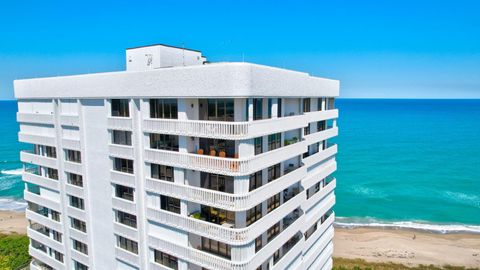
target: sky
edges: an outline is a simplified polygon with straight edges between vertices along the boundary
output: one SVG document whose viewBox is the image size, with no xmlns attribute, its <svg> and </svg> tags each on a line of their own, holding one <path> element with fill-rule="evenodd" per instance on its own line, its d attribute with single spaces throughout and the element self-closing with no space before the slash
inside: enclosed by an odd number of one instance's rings
<svg viewBox="0 0 480 270">
<path fill-rule="evenodd" d="M 340 97 L 351 98 L 480 98 L 480 1 L 431 1 L 427 0 L 353 1 L 191 1 L 30 1 L 3 1 L 0 7 L 0 99 L 13 99 L 13 80 L 18 79 L 125 70 L 125 48 L 160 43 L 201 50 L 210 61 L 245 61 L 308 72 L 315 76 L 337 79 L 341 82 Z"/>
</svg>

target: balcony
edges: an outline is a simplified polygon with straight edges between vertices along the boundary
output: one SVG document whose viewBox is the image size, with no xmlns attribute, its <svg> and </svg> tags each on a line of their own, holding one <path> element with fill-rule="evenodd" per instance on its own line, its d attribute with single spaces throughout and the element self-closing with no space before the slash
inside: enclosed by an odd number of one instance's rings
<svg viewBox="0 0 480 270">
<path fill-rule="evenodd" d="M 172 213 L 164 210 L 147 207 L 147 211 L 146 214 L 147 218 L 153 221 L 184 230 L 206 237 L 233 245 L 239 245 L 246 244 L 255 239 L 260 234 L 265 231 L 279 221 L 299 207 L 305 199 L 305 192 L 302 192 L 287 202 L 281 205 L 263 217 L 258 221 L 245 228 L 230 228 L 230 226 L 224 226 L 215 224 L 191 217 L 184 216 Z"/>
<path fill-rule="evenodd" d="M 107 120 L 107 125 L 108 129 L 113 130 L 122 130 L 131 131 L 133 127 L 132 118 L 128 117 L 117 117 L 110 116 Z"/>
<path fill-rule="evenodd" d="M 61 114 L 60 117 L 60 124 L 63 126 L 79 126 L 79 116 L 77 115 L 71 115 Z"/>
<path fill-rule="evenodd" d="M 27 113 L 17 112 L 17 122 L 24 123 L 48 124 L 53 125 L 54 123 L 54 116 L 53 114 L 39 113 Z"/>
<path fill-rule="evenodd" d="M 247 175 L 268 167 L 295 156 L 300 155 L 306 151 L 307 146 L 304 140 L 299 142 L 286 146 L 248 158 L 227 158 L 171 151 L 150 149 L 145 149 L 145 159 L 147 162 L 207 172 L 216 174 L 220 174 L 232 176 Z"/>
<path fill-rule="evenodd" d="M 322 199 L 329 194 L 335 189 L 336 185 L 336 179 L 334 179 L 329 182 L 316 193 L 311 196 L 304 204 L 304 209 L 309 209 L 316 205 Z"/>
<path fill-rule="evenodd" d="M 266 199 L 269 195 L 278 193 L 302 179 L 306 174 L 306 168 L 305 166 L 293 169 L 290 173 L 284 175 L 274 181 L 260 187 L 251 192 L 243 194 L 231 194 L 207 189 L 199 187 L 190 186 L 166 181 L 149 178 L 146 179 L 146 190 L 151 192 L 169 196 L 219 208 L 232 211 L 242 211 L 250 209 Z"/>
<path fill-rule="evenodd" d="M 338 110 L 327 110 L 291 116 L 246 122 L 209 121 L 207 120 L 187 120 L 165 119 L 155 119 L 153 118 L 145 119 L 143 123 L 143 131 L 149 133 L 156 133 L 178 135 L 196 137 L 238 140 L 249 139 L 270 134 L 282 132 L 297 129 L 304 127 L 310 122 L 319 121 L 338 117 Z"/>
<path fill-rule="evenodd" d="M 22 174 L 22 180 L 26 182 L 41 186 L 58 191 L 59 189 L 59 181 L 43 176 L 40 175 L 37 168 L 28 168 L 30 169 L 25 169 L 25 170 Z"/>
<path fill-rule="evenodd" d="M 32 151 L 26 150 L 22 150 L 20 153 L 20 160 L 25 163 L 28 163 L 42 166 L 57 169 L 58 167 L 57 163 L 57 159 L 37 154 Z"/>
</svg>

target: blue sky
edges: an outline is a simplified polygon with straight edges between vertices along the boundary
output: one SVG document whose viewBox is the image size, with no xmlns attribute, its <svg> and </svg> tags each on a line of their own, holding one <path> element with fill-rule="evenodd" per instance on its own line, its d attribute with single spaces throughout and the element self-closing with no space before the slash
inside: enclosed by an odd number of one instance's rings
<svg viewBox="0 0 480 270">
<path fill-rule="evenodd" d="M 243 54 L 245 61 L 305 71 L 317 76 L 339 79 L 341 83 L 341 97 L 406 98 L 480 98 L 480 1 L 289 1 L 195 1 L 90 1 L 3 1 L 0 10 L 0 99 L 13 99 L 13 79 L 124 70 L 124 48 L 155 43 L 163 43 L 201 50 L 212 61 L 242 61 Z"/>
</svg>

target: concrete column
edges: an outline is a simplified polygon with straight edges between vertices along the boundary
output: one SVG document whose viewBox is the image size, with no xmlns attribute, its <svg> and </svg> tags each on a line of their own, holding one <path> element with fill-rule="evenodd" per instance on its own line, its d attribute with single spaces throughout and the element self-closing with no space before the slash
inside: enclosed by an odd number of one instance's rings
<svg viewBox="0 0 480 270">
<path fill-rule="evenodd" d="M 248 98 L 248 121 L 253 121 L 253 98 Z"/>
</svg>

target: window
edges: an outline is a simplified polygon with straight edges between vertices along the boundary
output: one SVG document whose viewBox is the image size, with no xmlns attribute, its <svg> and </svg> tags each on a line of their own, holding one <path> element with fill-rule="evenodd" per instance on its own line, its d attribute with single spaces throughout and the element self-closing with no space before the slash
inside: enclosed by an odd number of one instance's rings
<svg viewBox="0 0 480 270">
<path fill-rule="evenodd" d="M 137 227 L 137 220 L 135 215 L 130 214 L 120 211 L 117 210 L 116 213 L 116 221 L 119 223 L 135 228 Z"/>
<path fill-rule="evenodd" d="M 80 163 L 81 161 L 81 155 L 80 151 L 65 149 L 66 160 L 72 162 Z"/>
<path fill-rule="evenodd" d="M 255 155 L 261 154 L 263 151 L 263 137 L 258 137 L 254 139 Z"/>
<path fill-rule="evenodd" d="M 268 229 L 267 234 L 267 241 L 269 242 L 279 234 L 280 230 L 280 222 L 277 223 Z"/>
<path fill-rule="evenodd" d="M 246 216 L 246 220 L 247 226 L 251 225 L 262 217 L 262 205 L 261 203 L 256 206 L 248 210 L 247 211 Z"/>
<path fill-rule="evenodd" d="M 46 177 L 51 179 L 58 180 L 58 170 L 56 169 L 54 169 L 46 167 Z"/>
<path fill-rule="evenodd" d="M 202 237 L 202 250 L 207 251 L 214 254 L 230 259 L 231 257 L 231 249 L 230 245 L 214 240 L 208 238 Z"/>
<path fill-rule="evenodd" d="M 167 196 L 161 195 L 161 209 L 179 214 L 180 214 L 180 200 L 176 198 L 169 197 Z"/>
<path fill-rule="evenodd" d="M 127 238 L 121 236 L 117 236 L 117 246 L 123 249 L 133 253 L 138 254 L 138 243 L 134 241 Z"/>
<path fill-rule="evenodd" d="M 228 176 L 202 172 L 201 175 L 201 187 L 213 190 L 224 192 L 233 193 L 233 188 L 234 190 L 233 184 L 234 182 L 233 177 Z"/>
<path fill-rule="evenodd" d="M 253 120 L 261 120 L 263 115 L 263 103 L 262 105 L 263 100 L 260 98 L 254 98 L 253 101 Z"/>
<path fill-rule="evenodd" d="M 45 146 L 45 152 L 47 157 L 56 158 L 56 148 L 51 146 Z"/>
<path fill-rule="evenodd" d="M 303 112 L 306 113 L 306 112 L 310 112 L 310 98 L 306 98 L 304 99 L 303 100 Z"/>
<path fill-rule="evenodd" d="M 83 180 L 82 176 L 77 174 L 71 173 L 67 173 L 67 179 L 68 183 L 76 186 L 83 187 Z"/>
<path fill-rule="evenodd" d="M 54 240 L 60 242 L 62 242 L 62 233 L 58 232 L 59 231 L 52 230 L 52 235 Z"/>
<path fill-rule="evenodd" d="M 322 102 L 325 100 L 322 98 L 318 98 L 317 103 L 318 101 L 317 106 L 317 110 L 320 111 L 322 110 Z"/>
<path fill-rule="evenodd" d="M 272 166 L 271 165 L 268 169 L 268 182 L 270 182 L 280 177 L 280 163 L 277 164 Z"/>
<path fill-rule="evenodd" d="M 155 149 L 167 150 L 172 151 L 177 151 L 179 150 L 178 141 L 178 136 L 176 135 L 156 134 L 151 133 L 153 134 L 150 134 L 150 148 Z"/>
<path fill-rule="evenodd" d="M 74 263 L 74 270 L 88 270 L 88 267 L 85 265 L 74 260 L 73 263 L 74 261 L 73 265 Z"/>
<path fill-rule="evenodd" d="M 304 135 L 309 135 L 310 133 L 310 124 L 306 124 L 308 125 L 304 128 Z"/>
<path fill-rule="evenodd" d="M 208 120 L 219 121 L 234 121 L 234 100 L 232 99 L 209 99 L 207 100 L 208 108 Z"/>
<path fill-rule="evenodd" d="M 49 250 L 52 251 L 53 251 L 53 255 L 55 255 L 53 257 L 58 261 L 63 262 L 63 254 L 55 250 L 51 249 Z"/>
<path fill-rule="evenodd" d="M 278 99 L 277 110 L 277 117 L 282 117 L 282 99 L 280 98 Z"/>
<path fill-rule="evenodd" d="M 268 113 L 268 118 L 272 118 L 272 112 L 273 100 L 274 99 L 270 98 L 268 100 L 268 109 L 267 107 L 268 111 L 267 109 Z"/>
<path fill-rule="evenodd" d="M 334 108 L 334 103 L 335 99 L 333 98 L 326 98 L 326 110 L 333 110 Z"/>
<path fill-rule="evenodd" d="M 221 224 L 228 223 L 229 226 L 234 227 L 235 221 L 235 214 L 234 212 L 221 209 L 214 207 L 202 205 L 201 208 L 201 217 L 205 219 L 206 221 L 217 224 Z"/>
<path fill-rule="evenodd" d="M 72 239 L 73 246 L 73 250 L 74 249 L 78 251 L 87 255 L 88 255 L 88 246 L 84 243 L 74 239 Z"/>
<path fill-rule="evenodd" d="M 261 186 L 262 186 L 262 171 L 257 171 L 257 172 L 250 175 L 249 191 L 252 191 Z"/>
<path fill-rule="evenodd" d="M 281 133 L 278 133 L 274 134 L 268 135 L 268 151 L 270 151 L 281 147 L 281 142 L 280 144 L 281 138 Z"/>
<path fill-rule="evenodd" d="M 84 200 L 80 198 L 71 195 L 69 196 L 70 206 L 80 209 L 84 210 Z"/>
<path fill-rule="evenodd" d="M 317 229 L 318 223 L 316 223 L 311 227 L 304 233 L 305 239 L 306 241 Z"/>
<path fill-rule="evenodd" d="M 133 160 L 124 159 L 120 158 L 114 158 L 114 170 L 127 173 L 133 174 L 134 172 L 133 164 Z"/>
<path fill-rule="evenodd" d="M 262 235 L 258 236 L 255 240 L 255 252 L 258 252 L 262 247 Z"/>
<path fill-rule="evenodd" d="M 317 132 L 324 131 L 326 128 L 326 122 L 325 120 L 323 121 L 318 121 L 317 124 Z"/>
<path fill-rule="evenodd" d="M 178 268 L 178 258 L 173 256 L 157 250 L 154 250 L 154 261 L 167 267 L 177 270 Z"/>
<path fill-rule="evenodd" d="M 71 227 L 77 230 L 84 232 L 86 232 L 87 228 L 86 229 L 86 224 L 85 222 L 75 218 L 71 217 L 70 216 L 71 222 Z"/>
<path fill-rule="evenodd" d="M 157 179 L 164 180 L 172 182 L 174 181 L 174 171 L 173 167 L 164 165 L 152 164 L 151 165 L 151 177 Z"/>
<path fill-rule="evenodd" d="M 125 199 L 131 201 L 135 200 L 134 199 L 134 189 L 130 187 L 120 185 L 116 184 L 118 185 L 115 185 L 115 196 L 119 198 Z"/>
<path fill-rule="evenodd" d="M 268 199 L 267 210 L 268 214 L 269 213 L 273 210 L 277 208 L 280 204 L 280 194 L 276 194 Z"/>
<path fill-rule="evenodd" d="M 116 117 L 129 117 L 129 100 L 127 99 L 112 99 L 111 102 L 111 116 Z"/>
<path fill-rule="evenodd" d="M 132 145 L 132 141 L 131 138 L 132 132 L 130 131 L 113 130 L 112 133 L 112 142 L 113 144 L 126 145 Z"/>
<path fill-rule="evenodd" d="M 60 222 L 60 213 L 54 210 L 51 210 L 51 219 L 55 221 Z"/>
<path fill-rule="evenodd" d="M 153 118 L 175 119 L 179 118 L 178 117 L 178 109 L 177 100 L 175 99 L 150 99 L 150 117 Z"/>
</svg>

